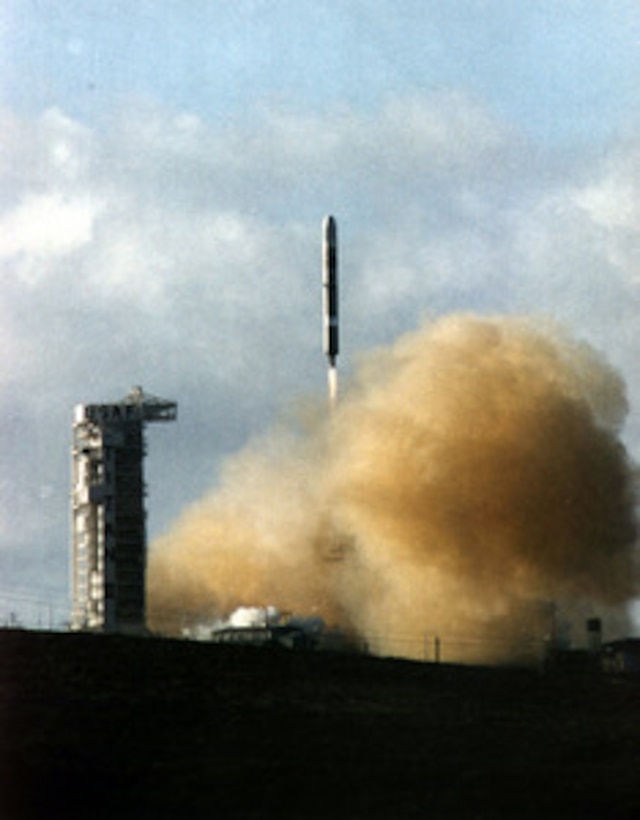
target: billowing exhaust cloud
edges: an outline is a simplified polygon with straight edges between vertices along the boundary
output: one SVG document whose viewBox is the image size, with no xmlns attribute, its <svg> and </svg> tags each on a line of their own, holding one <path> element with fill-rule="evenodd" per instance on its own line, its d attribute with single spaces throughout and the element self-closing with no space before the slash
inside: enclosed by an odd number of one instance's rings
<svg viewBox="0 0 640 820">
<path fill-rule="evenodd" d="M 230 614 L 237 606 L 277 606 L 279 610 L 319 616 L 357 632 L 378 652 L 423 656 L 425 635 L 460 636 L 468 642 L 450 640 L 449 657 L 503 658 L 526 637 L 539 641 L 553 630 L 552 607 L 591 613 L 603 607 L 622 608 L 636 592 L 636 537 L 634 472 L 618 436 L 628 408 L 621 378 L 589 347 L 565 337 L 557 328 L 518 318 L 482 318 L 464 315 L 444 318 L 363 357 L 355 379 L 334 414 L 321 413 L 302 430 L 277 429 L 228 461 L 219 487 L 185 512 L 170 532 L 152 545 L 149 570 L 150 626 L 168 632 Z"/>
</svg>

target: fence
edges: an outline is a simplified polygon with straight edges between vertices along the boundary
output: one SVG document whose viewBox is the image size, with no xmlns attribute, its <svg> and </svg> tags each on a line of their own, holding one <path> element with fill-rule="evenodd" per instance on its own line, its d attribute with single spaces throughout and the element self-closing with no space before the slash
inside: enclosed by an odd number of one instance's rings
<svg viewBox="0 0 640 820">
<path fill-rule="evenodd" d="M 536 665 L 544 659 L 548 643 L 542 638 L 527 636 L 516 639 L 511 636 L 493 635 L 489 636 L 448 633 L 402 633 L 397 632 L 385 634 L 367 634 L 362 639 L 367 650 L 373 654 L 390 657 L 399 657 L 432 662 L 468 663 L 473 664 L 479 663 L 508 662 L 524 665 Z"/>
<path fill-rule="evenodd" d="M 54 631 L 58 631 L 67 629 L 70 608 L 69 602 L 58 593 L 39 592 L 35 594 L 29 590 L 0 587 L 0 628 L 13 628 L 40 629 Z"/>
</svg>

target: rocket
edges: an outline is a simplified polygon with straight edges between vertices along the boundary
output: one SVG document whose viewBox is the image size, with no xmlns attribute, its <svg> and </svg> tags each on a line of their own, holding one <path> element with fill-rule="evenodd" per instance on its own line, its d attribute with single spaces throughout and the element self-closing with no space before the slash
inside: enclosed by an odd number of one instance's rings
<svg viewBox="0 0 640 820">
<path fill-rule="evenodd" d="M 322 278 L 323 300 L 323 349 L 328 358 L 330 369 L 335 368 L 339 347 L 338 300 L 338 264 L 337 241 L 337 226 L 334 217 L 330 215 L 324 218 L 322 226 Z"/>
</svg>

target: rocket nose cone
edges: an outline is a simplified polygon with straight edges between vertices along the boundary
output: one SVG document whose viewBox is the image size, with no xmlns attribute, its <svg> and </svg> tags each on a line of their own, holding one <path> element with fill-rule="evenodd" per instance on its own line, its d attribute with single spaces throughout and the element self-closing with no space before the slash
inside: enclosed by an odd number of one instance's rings
<svg viewBox="0 0 640 820">
<path fill-rule="evenodd" d="M 331 215 L 327 215 L 323 221 L 323 236 L 328 240 L 334 240 L 336 235 L 336 223 L 335 218 Z"/>
</svg>

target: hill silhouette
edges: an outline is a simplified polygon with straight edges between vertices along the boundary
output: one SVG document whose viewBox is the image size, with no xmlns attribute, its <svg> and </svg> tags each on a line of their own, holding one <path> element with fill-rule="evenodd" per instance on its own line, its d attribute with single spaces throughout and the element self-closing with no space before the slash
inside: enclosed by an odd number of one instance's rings
<svg viewBox="0 0 640 820">
<path fill-rule="evenodd" d="M 597 674 L 426 664 L 353 655 L 216 645 L 175 640 L 0 630 L 0 818 L 17 818 L 215 818 L 606 817 L 636 817 L 640 799 L 640 686 L 631 680 L 605 678 Z"/>
</svg>

